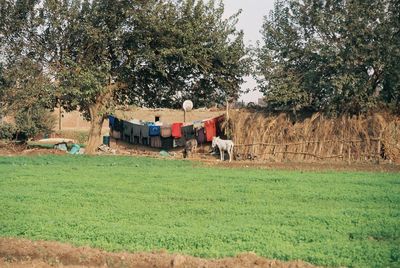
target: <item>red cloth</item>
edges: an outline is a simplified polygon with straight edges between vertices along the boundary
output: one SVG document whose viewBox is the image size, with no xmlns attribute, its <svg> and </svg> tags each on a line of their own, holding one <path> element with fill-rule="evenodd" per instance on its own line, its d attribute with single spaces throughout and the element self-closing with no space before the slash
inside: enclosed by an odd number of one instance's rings
<svg viewBox="0 0 400 268">
<path fill-rule="evenodd" d="M 172 129 L 172 136 L 175 138 L 181 138 L 182 136 L 181 128 L 183 124 L 184 123 L 173 123 L 171 127 Z"/>
<path fill-rule="evenodd" d="M 213 119 L 206 121 L 204 124 L 206 133 L 206 137 L 207 141 L 211 142 L 214 136 L 215 138 L 216 134 L 216 124 L 215 119 Z"/>
</svg>

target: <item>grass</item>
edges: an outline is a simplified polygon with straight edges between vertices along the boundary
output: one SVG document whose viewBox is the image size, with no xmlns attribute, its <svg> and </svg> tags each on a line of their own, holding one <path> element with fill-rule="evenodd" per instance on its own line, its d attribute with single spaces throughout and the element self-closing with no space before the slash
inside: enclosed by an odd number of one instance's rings
<svg viewBox="0 0 400 268">
<path fill-rule="evenodd" d="M 252 251 L 264 257 L 285 260 L 299 259 L 319 265 L 367 267 L 400 266 L 400 173 L 306 172 L 211 168 L 186 161 L 123 157 L 53 156 L 35 157 L 0 157 L 0 236 L 52 240 L 95 247 L 113 251 L 148 251 L 160 249 L 203 257 L 233 256 L 241 252 Z"/>
</svg>

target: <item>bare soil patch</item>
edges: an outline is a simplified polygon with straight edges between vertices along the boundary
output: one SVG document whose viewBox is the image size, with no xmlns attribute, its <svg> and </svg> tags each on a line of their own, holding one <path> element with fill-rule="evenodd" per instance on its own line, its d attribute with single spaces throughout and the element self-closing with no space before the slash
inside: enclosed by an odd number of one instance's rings
<svg viewBox="0 0 400 268">
<path fill-rule="evenodd" d="M 234 161 L 230 162 L 226 161 L 219 161 L 219 155 L 210 155 L 210 146 L 206 145 L 198 148 L 198 152 L 190 156 L 187 160 L 191 161 L 195 164 L 199 163 L 212 167 L 235 168 L 251 168 L 273 170 L 273 169 L 286 170 L 311 171 L 357 171 L 380 172 L 400 172 L 400 165 L 386 162 L 374 163 L 349 163 L 336 161 L 324 162 L 320 161 L 288 162 L 275 162 L 264 160 L 250 160 Z M 57 155 L 65 155 L 66 152 L 54 149 L 47 149 L 35 148 L 29 149 L 26 145 L 0 142 L 0 156 L 27 156 L 46 155 L 50 154 Z M 112 140 L 111 148 L 116 150 L 116 155 L 135 156 L 144 156 L 156 158 L 165 158 L 160 155 L 160 149 L 138 145 L 134 145 L 119 141 Z M 169 151 L 170 155 L 169 159 L 183 159 L 182 148 L 177 148 Z M 100 155 L 105 153 L 98 152 Z"/>
<path fill-rule="evenodd" d="M 252 253 L 244 253 L 235 257 L 219 259 L 205 259 L 177 254 L 172 254 L 165 251 L 150 252 L 144 253 L 112 253 L 87 247 L 76 247 L 66 244 L 56 242 L 36 241 L 32 241 L 23 239 L 5 238 L 0 238 L 0 267 L 139 267 L 143 268 L 158 267 L 162 268 L 173 267 L 177 268 L 184 267 L 202 267 L 206 268 L 229 267 L 237 267 L 245 268 L 252 267 L 303 268 L 316 266 L 300 261 L 283 262 L 276 260 L 269 260 L 258 256 Z"/>
</svg>

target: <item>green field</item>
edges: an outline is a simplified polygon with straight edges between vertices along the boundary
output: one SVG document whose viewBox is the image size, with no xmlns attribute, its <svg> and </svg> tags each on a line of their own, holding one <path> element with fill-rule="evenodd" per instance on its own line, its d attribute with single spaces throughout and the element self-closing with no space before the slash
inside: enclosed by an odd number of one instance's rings
<svg viewBox="0 0 400 268">
<path fill-rule="evenodd" d="M 78 245 L 87 245 L 113 251 L 149 251 L 160 249 L 209 258 L 235 255 L 239 253 L 251 251 L 265 257 L 286 260 L 300 259 L 317 265 L 363 267 L 400 266 L 400 173 L 307 172 L 212 168 L 188 161 L 125 157 L 51 156 L 34 157 L 0 157 L 0 236 L 62 241 Z"/>
</svg>

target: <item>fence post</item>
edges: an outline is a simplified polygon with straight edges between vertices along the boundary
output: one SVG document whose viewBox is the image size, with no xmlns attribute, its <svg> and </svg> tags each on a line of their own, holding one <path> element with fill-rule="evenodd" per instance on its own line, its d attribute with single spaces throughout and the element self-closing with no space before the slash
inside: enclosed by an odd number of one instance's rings
<svg viewBox="0 0 400 268">
<path fill-rule="evenodd" d="M 351 148 L 352 142 L 349 143 L 348 156 L 348 164 L 351 164 Z"/>
</svg>

